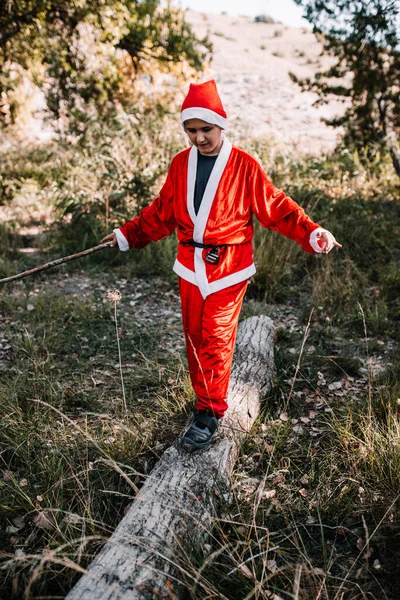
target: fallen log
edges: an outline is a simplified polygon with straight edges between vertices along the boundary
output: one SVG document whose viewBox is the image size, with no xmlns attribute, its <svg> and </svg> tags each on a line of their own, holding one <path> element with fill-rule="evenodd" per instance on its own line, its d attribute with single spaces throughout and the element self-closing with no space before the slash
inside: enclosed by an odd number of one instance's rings
<svg viewBox="0 0 400 600">
<path fill-rule="evenodd" d="M 199 549 L 207 540 L 222 497 L 229 491 L 230 478 L 241 442 L 252 426 L 259 413 L 260 397 L 270 388 L 273 371 L 273 323 L 268 317 L 252 317 L 240 323 L 238 333 L 228 396 L 229 407 L 210 448 L 187 453 L 178 440 L 167 450 L 148 477 L 128 512 L 82 578 L 67 596 L 67 600 L 152 600 L 158 598 L 173 600 L 184 597 L 185 589 L 182 580 L 190 581 L 196 574 L 188 572 L 182 559 L 182 549 L 190 553 L 191 549 Z"/>
</svg>

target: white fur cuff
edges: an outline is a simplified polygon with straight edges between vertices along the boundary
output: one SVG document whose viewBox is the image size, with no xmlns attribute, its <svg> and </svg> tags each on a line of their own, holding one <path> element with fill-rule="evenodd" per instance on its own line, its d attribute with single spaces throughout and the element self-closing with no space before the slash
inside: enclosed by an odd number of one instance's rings
<svg viewBox="0 0 400 600">
<path fill-rule="evenodd" d="M 119 229 L 114 229 L 114 233 L 116 234 L 118 246 L 121 251 L 127 251 L 129 250 L 129 246 L 128 242 L 126 238 Z"/>
<path fill-rule="evenodd" d="M 329 236 L 331 237 L 333 241 L 336 241 L 333 235 L 327 230 L 323 228 L 320 227 L 316 229 L 311 233 L 309 242 L 314 251 L 318 253 L 322 253 L 324 249 L 319 246 L 318 241 L 318 237 L 317 239 L 318 234 L 325 232 Z"/>
</svg>

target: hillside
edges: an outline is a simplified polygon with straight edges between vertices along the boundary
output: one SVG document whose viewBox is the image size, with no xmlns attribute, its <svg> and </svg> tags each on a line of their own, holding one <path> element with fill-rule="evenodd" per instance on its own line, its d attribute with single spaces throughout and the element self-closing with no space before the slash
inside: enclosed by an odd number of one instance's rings
<svg viewBox="0 0 400 600">
<path fill-rule="evenodd" d="M 201 80 L 213 77 L 217 82 L 230 119 L 230 138 L 241 135 L 258 136 L 271 135 L 281 147 L 296 147 L 301 153 L 316 153 L 333 148 L 340 132 L 322 123 L 320 118 L 329 118 L 343 111 L 343 104 L 335 101 L 318 108 L 313 106 L 317 95 L 310 93 L 302 93 L 289 77 L 289 71 L 301 77 L 312 77 L 317 69 L 330 65 L 330 57 L 320 56 L 322 47 L 313 33 L 303 29 L 289 27 L 277 23 L 273 24 L 257 23 L 250 17 L 233 17 L 226 14 L 209 15 L 187 10 L 186 18 L 200 37 L 208 34 L 214 46 L 214 57 L 212 63 Z"/>
</svg>

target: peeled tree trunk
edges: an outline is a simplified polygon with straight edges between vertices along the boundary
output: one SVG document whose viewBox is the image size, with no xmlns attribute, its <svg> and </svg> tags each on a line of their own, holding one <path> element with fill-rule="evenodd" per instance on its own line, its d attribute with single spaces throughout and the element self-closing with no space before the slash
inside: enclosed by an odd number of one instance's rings
<svg viewBox="0 0 400 600">
<path fill-rule="evenodd" d="M 399 141 L 396 134 L 399 130 L 400 124 L 397 119 L 397 129 L 395 124 L 396 120 L 393 116 L 393 110 L 391 110 L 387 101 L 380 97 L 377 102 L 380 122 L 383 134 L 384 143 L 390 154 L 394 168 L 398 176 L 400 177 L 400 148 Z"/>
<path fill-rule="evenodd" d="M 268 317 L 252 317 L 239 324 L 228 397 L 229 408 L 210 447 L 206 449 L 189 452 L 183 449 L 178 440 L 166 451 L 147 479 L 125 517 L 78 583 L 67 596 L 67 600 L 152 600 L 156 598 L 174 600 L 186 596 L 184 581 L 189 585 L 194 584 L 196 575 L 184 557 L 200 550 L 209 536 L 222 499 L 229 493 L 231 475 L 241 443 L 251 428 L 259 413 L 260 397 L 270 389 L 273 372 L 273 323 Z"/>
<path fill-rule="evenodd" d="M 392 145 L 389 150 L 392 158 L 393 165 L 398 176 L 400 177 L 400 150 L 396 149 L 394 145 Z"/>
</svg>

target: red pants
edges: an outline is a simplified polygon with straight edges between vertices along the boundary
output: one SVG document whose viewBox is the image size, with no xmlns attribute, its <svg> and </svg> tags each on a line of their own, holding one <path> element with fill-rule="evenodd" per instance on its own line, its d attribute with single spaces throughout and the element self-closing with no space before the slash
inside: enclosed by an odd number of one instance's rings
<svg viewBox="0 0 400 600">
<path fill-rule="evenodd" d="M 189 369 L 192 384 L 197 397 L 195 408 L 199 410 L 211 409 L 217 418 L 221 418 L 228 406 L 226 400 L 239 315 L 247 285 L 247 280 L 214 293 L 203 299 L 198 287 L 180 278 L 179 281 L 182 311 L 182 315 Z"/>
</svg>

